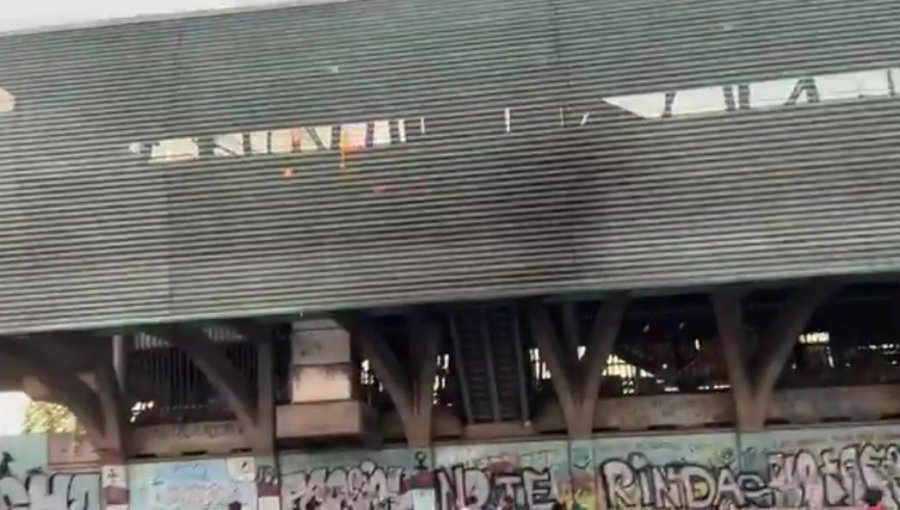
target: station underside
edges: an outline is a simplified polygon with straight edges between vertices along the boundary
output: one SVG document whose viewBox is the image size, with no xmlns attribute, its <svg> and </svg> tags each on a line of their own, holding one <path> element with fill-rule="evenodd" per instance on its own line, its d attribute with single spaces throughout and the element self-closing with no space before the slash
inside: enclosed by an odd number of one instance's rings
<svg viewBox="0 0 900 510">
<path fill-rule="evenodd" d="M 68 405 L 101 456 L 112 458 L 274 450 L 277 446 L 405 443 L 417 447 L 445 441 L 567 436 L 575 440 L 607 432 L 733 428 L 748 432 L 775 425 L 888 420 L 900 416 L 897 399 L 900 285 L 892 280 L 853 282 L 834 278 L 795 282 L 778 288 L 722 287 L 700 292 L 660 295 L 608 294 L 602 299 L 575 298 L 463 303 L 345 312 L 322 316 L 154 325 L 129 330 L 52 333 L 9 338 L 0 345 L 0 355 L 11 386 L 20 386 L 33 397 Z M 189 433 L 172 434 L 192 428 L 209 432 L 199 441 Z"/>
</svg>

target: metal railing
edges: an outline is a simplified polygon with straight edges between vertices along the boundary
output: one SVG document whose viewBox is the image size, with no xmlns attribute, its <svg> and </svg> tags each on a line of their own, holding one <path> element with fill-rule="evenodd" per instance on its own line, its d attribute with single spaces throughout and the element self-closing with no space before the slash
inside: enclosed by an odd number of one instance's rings
<svg viewBox="0 0 900 510">
<path fill-rule="evenodd" d="M 132 345 L 128 357 L 126 392 L 132 411 L 132 422 L 143 424 L 171 423 L 231 419 L 233 415 L 206 377 L 196 366 L 185 352 L 171 345 L 164 339 L 145 333 L 137 333 L 132 338 Z M 205 333 L 253 387 L 255 392 L 257 377 L 257 345 L 225 329 L 208 329 Z M 197 334 L 205 334 L 198 329 Z"/>
</svg>

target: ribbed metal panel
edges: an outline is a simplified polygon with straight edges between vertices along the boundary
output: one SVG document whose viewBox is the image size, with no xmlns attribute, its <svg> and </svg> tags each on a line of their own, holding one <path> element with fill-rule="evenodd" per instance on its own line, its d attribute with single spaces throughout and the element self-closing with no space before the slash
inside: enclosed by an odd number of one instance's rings
<svg viewBox="0 0 900 510">
<path fill-rule="evenodd" d="M 15 109 L 0 116 L 0 332 L 76 327 L 597 289 L 674 286 L 823 274 L 900 271 L 900 143 L 900 103 L 893 88 L 900 85 L 900 3 L 886 0 L 453 0 L 381 0 L 344 3 L 0 38 L 0 86 L 15 98 Z M 341 156 L 337 148 L 356 144 L 369 147 Z M 0 91 L 0 111 L 12 103 Z"/>
</svg>

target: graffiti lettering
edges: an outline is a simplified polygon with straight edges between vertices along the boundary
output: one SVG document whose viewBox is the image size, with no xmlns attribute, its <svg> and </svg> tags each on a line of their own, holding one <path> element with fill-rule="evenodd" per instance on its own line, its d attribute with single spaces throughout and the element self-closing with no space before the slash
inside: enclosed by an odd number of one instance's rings
<svg viewBox="0 0 900 510">
<path fill-rule="evenodd" d="M 241 500 L 241 493 L 233 485 L 210 483 L 191 483 L 171 487 L 157 493 L 154 499 L 154 503 L 159 508 L 223 508 L 235 500 Z"/>
<path fill-rule="evenodd" d="M 817 452 L 802 450 L 787 453 L 775 452 L 768 454 L 767 465 L 759 472 L 742 471 L 731 465 L 712 467 L 680 462 L 655 465 L 642 453 L 634 453 L 626 459 L 610 459 L 600 464 L 599 475 L 607 508 L 641 507 L 667 509 L 728 507 L 779 508 L 815 508 L 848 507 L 858 505 L 867 486 L 884 488 L 886 506 L 893 509 L 900 508 L 900 448 L 894 445 L 884 446 L 862 444 L 844 447 L 839 451 L 829 448 Z"/>
<path fill-rule="evenodd" d="M 439 469 L 433 472 L 380 467 L 367 460 L 354 468 L 318 468 L 311 471 L 284 475 L 282 482 L 282 492 L 286 507 L 292 510 L 408 510 L 412 508 L 411 487 L 430 486 L 434 488 L 437 508 L 451 510 L 461 508 L 465 499 L 474 498 L 476 502 L 472 507 L 488 510 L 498 509 L 506 496 L 514 498 L 518 507 L 539 510 L 547 510 L 556 499 L 556 489 L 549 470 L 520 469 L 511 467 L 509 463 L 498 463 L 476 467 L 460 465 Z"/>
<path fill-rule="evenodd" d="M 609 508 L 621 507 L 684 508 L 704 508 L 717 507 L 730 503 L 737 507 L 754 506 L 770 506 L 768 499 L 769 489 L 758 474 L 750 473 L 736 473 L 727 467 L 712 469 L 704 466 L 682 463 L 659 466 L 651 464 L 643 454 L 631 454 L 628 460 L 612 459 L 604 462 L 600 468 L 600 475 Z"/>
<path fill-rule="evenodd" d="M 245 457 L 234 457 L 223 460 L 208 460 L 192 462 L 161 463 L 148 466 L 129 475 L 129 485 L 140 490 L 142 500 L 142 508 L 165 510 L 176 508 L 196 508 L 223 509 L 235 502 L 250 506 L 257 497 L 256 485 L 257 471 L 254 459 Z"/>
<path fill-rule="evenodd" d="M 475 498 L 475 506 L 484 509 L 492 509 L 499 508 L 504 498 L 508 496 L 513 498 L 518 506 L 539 510 L 548 509 L 556 499 L 554 486 L 549 470 L 513 469 L 508 463 L 490 465 L 485 468 L 475 468 L 458 465 L 448 469 L 440 469 L 436 471 L 437 495 L 440 508 L 451 509 L 460 507 L 470 497 Z"/>
<path fill-rule="evenodd" d="M 343 510 L 406 509 L 411 508 L 411 501 L 408 495 L 403 489 L 404 472 L 402 468 L 382 468 L 367 460 L 358 466 L 347 469 L 341 468 L 317 468 L 307 473 L 303 472 L 285 475 L 282 480 L 284 498 L 288 503 L 288 508 L 292 510 Z"/>
<path fill-rule="evenodd" d="M 0 462 L 0 509 L 52 510 L 99 510 L 101 506 L 100 497 L 100 473 L 88 473 L 70 474 L 60 473 L 49 475 L 39 470 L 32 470 L 24 476 L 18 476 L 9 468 L 14 458 L 8 453 L 3 453 Z"/>
</svg>

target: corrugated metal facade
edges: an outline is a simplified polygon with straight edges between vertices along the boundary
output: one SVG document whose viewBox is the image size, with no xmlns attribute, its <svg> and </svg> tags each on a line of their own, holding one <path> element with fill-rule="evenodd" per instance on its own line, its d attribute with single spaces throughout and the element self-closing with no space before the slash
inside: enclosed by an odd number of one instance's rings
<svg viewBox="0 0 900 510">
<path fill-rule="evenodd" d="M 0 155 L 0 331 L 15 331 L 586 290 L 690 285 L 823 274 L 900 271 L 900 98 L 900 3 L 883 0 L 453 0 L 387 0 L 344 3 L 0 38 Z"/>
</svg>

